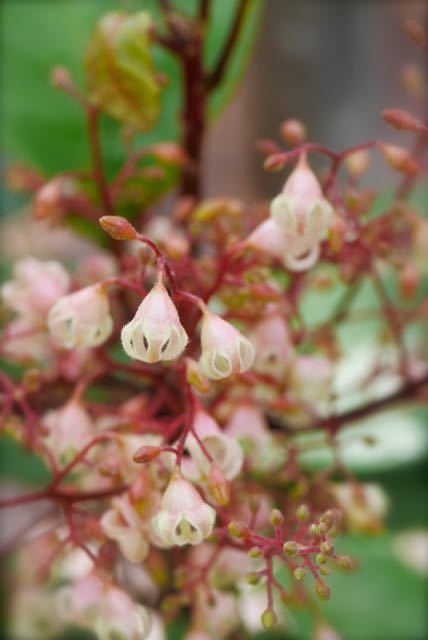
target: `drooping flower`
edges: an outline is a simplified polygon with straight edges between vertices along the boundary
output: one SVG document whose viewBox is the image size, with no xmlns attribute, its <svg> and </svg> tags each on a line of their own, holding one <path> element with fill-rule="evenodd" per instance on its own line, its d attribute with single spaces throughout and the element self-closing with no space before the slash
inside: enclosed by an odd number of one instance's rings
<svg viewBox="0 0 428 640">
<path fill-rule="evenodd" d="M 224 475 L 227 480 L 231 480 L 237 476 L 241 470 L 244 456 L 243 451 L 238 441 L 234 438 L 222 432 L 214 419 L 207 413 L 200 408 L 196 412 L 193 424 L 193 428 L 197 436 L 197 438 L 190 432 L 186 439 L 186 446 L 193 460 L 198 468 L 204 475 L 208 476 L 213 463 L 217 466 Z M 202 449 L 197 439 L 198 438 L 205 449 L 212 458 L 212 463 L 208 458 Z"/>
<path fill-rule="evenodd" d="M 244 246 L 248 246 L 263 252 L 274 258 L 283 259 L 287 248 L 287 238 L 284 232 L 273 218 L 269 218 L 264 220 L 255 228 L 244 242 Z"/>
<path fill-rule="evenodd" d="M 176 308 L 169 295 L 161 279 L 159 280 L 142 302 L 139 307 L 134 318 L 123 327 L 121 337 L 124 350 L 130 357 L 144 362 L 151 363 L 163 360 L 167 361 L 177 358 L 184 350 L 188 341 L 187 335 L 180 321 Z"/>
<path fill-rule="evenodd" d="M 320 184 L 308 164 L 305 156 L 301 155 L 297 166 L 287 180 L 281 193 L 275 197 L 271 204 L 271 216 L 285 235 L 286 241 L 286 250 L 284 256 L 285 265 L 292 270 L 299 271 L 307 269 L 314 265 L 320 254 L 320 243 L 329 227 L 333 212 L 330 204 L 323 195 Z"/>
<path fill-rule="evenodd" d="M 293 349 L 288 328 L 282 314 L 275 308 L 270 309 L 269 306 L 266 312 L 266 317 L 256 324 L 251 333 L 251 339 L 255 347 L 256 352 L 254 364 L 254 368 L 257 372 L 279 378 L 283 376 L 289 367 L 293 357 Z"/>
<path fill-rule="evenodd" d="M 61 264 L 55 261 L 44 262 L 32 257 L 27 257 L 15 263 L 13 271 L 13 279 L 2 286 L 1 292 L 4 303 L 19 314 L 25 315 L 27 320 L 43 320 L 51 307 L 58 299 L 65 294 L 69 287 L 69 276 Z"/>
<path fill-rule="evenodd" d="M 113 320 L 111 316 L 108 298 L 105 289 L 101 284 L 89 286 L 67 296 L 60 298 L 49 312 L 48 321 L 49 331 L 58 345 L 67 349 L 72 349 L 82 347 L 95 347 L 103 343 L 109 336 L 113 328 Z"/>
<path fill-rule="evenodd" d="M 196 545 L 211 534 L 214 525 L 216 514 L 214 509 L 204 501 L 194 486 L 180 475 L 176 473 L 171 479 L 161 501 L 161 509 L 152 520 L 152 525 L 156 535 L 168 546 L 183 546 L 187 544 Z"/>
<path fill-rule="evenodd" d="M 61 464 L 67 464 L 96 434 L 95 429 L 95 425 L 91 417 L 79 401 L 73 399 L 59 409 L 49 411 L 45 416 L 43 420 L 44 426 L 47 427 L 49 432 L 46 438 L 46 442 L 56 460 Z"/>
<path fill-rule="evenodd" d="M 130 562 L 137 563 L 141 562 L 147 555 L 149 548 L 148 537 L 144 530 L 143 523 L 141 519 L 131 503 L 128 496 L 125 495 L 112 499 L 112 508 L 105 512 L 100 521 L 101 526 L 104 533 L 108 538 L 115 540 L 118 544 L 122 553 Z"/>
<path fill-rule="evenodd" d="M 216 380 L 228 377 L 234 373 L 242 373 L 249 369 L 253 363 L 255 352 L 251 342 L 229 323 L 218 316 L 205 309 L 202 321 L 201 334 L 201 351 L 200 364 L 202 372 L 209 378 Z"/>
<path fill-rule="evenodd" d="M 109 587 L 104 593 L 101 610 L 95 621 L 94 630 L 99 640 L 144 640 L 150 634 L 151 622 L 149 612 L 142 606 L 130 598 L 125 592 L 118 588 L 114 587 Z"/>
</svg>

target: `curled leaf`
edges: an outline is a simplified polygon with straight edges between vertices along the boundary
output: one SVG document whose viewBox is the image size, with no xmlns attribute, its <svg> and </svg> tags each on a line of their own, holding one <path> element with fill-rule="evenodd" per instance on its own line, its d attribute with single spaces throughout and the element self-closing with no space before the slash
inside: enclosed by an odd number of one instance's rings
<svg viewBox="0 0 428 640">
<path fill-rule="evenodd" d="M 96 105 L 114 118 L 142 130 L 146 130 L 152 127 L 158 118 L 160 103 L 160 88 L 157 80 L 150 50 L 150 35 L 151 17 L 146 11 L 133 14 L 110 12 L 103 16 L 96 26 L 86 52 L 85 65 L 89 98 Z"/>
</svg>

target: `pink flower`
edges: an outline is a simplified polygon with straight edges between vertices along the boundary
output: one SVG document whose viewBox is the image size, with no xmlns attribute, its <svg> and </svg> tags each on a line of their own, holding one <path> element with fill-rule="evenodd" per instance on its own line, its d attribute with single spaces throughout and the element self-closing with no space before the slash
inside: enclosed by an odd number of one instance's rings
<svg viewBox="0 0 428 640">
<path fill-rule="evenodd" d="M 109 336 L 113 328 L 113 322 L 110 312 L 108 299 L 105 289 L 102 285 L 91 285 L 67 296 L 60 298 L 50 311 L 48 319 L 48 324 L 50 332 L 57 344 L 67 349 L 72 349 L 80 347 L 94 347 L 103 343 Z"/>
<path fill-rule="evenodd" d="M 112 500 L 112 508 L 105 512 L 100 521 L 101 526 L 104 533 L 107 537 L 117 541 L 122 553 L 130 562 L 139 563 L 145 558 L 149 550 L 148 537 L 143 526 L 143 522 L 134 508 L 129 499 L 127 494 Z"/>
<path fill-rule="evenodd" d="M 144 362 L 153 363 L 163 360 L 167 361 L 177 358 L 185 349 L 188 339 L 187 335 L 180 321 L 176 308 L 168 294 L 164 285 L 160 279 L 141 303 L 134 318 L 123 327 L 121 336 L 124 350 L 130 357 Z"/>
<path fill-rule="evenodd" d="M 151 522 L 156 535 L 168 546 L 176 545 L 181 546 L 188 544 L 196 545 L 211 534 L 214 525 L 216 514 L 214 509 L 204 501 L 192 484 L 184 479 L 181 475 L 175 474 L 171 479 L 161 501 L 161 509 Z"/>
<path fill-rule="evenodd" d="M 96 435 L 94 422 L 91 417 L 80 403 L 75 400 L 71 400 L 60 409 L 49 411 L 45 416 L 43 420 L 44 424 L 49 430 L 49 434 L 46 439 L 47 444 L 57 461 L 62 464 L 67 464 L 76 454 L 80 450 Z"/>
<path fill-rule="evenodd" d="M 50 308 L 69 288 L 69 276 L 60 263 L 53 261 L 44 262 L 34 258 L 29 257 L 18 261 L 14 266 L 13 273 L 14 279 L 4 284 L 1 290 L 3 300 L 6 305 L 18 313 L 24 315 L 32 320 L 44 320 Z"/>
<path fill-rule="evenodd" d="M 333 212 L 330 203 L 324 198 L 321 187 L 315 175 L 310 168 L 304 155 L 301 155 L 297 166 L 287 180 L 281 193 L 271 202 L 271 216 L 285 235 L 286 241 L 286 251 L 284 255 L 285 265 L 292 270 L 299 271 L 307 269 L 314 265 L 319 256 L 321 240 L 329 228 Z"/>
<path fill-rule="evenodd" d="M 273 218 L 268 218 L 258 225 L 247 238 L 244 243 L 246 246 L 254 248 L 267 254 L 274 258 L 277 258 L 283 260 L 287 246 L 287 238 L 285 234 Z"/>
<path fill-rule="evenodd" d="M 215 380 L 225 378 L 234 373 L 242 373 L 249 369 L 253 362 L 255 353 L 252 343 L 230 324 L 218 316 L 212 313 L 205 308 L 202 320 L 201 337 L 201 351 L 200 364 L 202 372 L 209 378 Z"/>
<path fill-rule="evenodd" d="M 210 455 L 213 461 L 212 463 L 205 454 L 200 445 L 196 437 L 190 432 L 186 439 L 186 446 L 200 472 L 208 477 L 212 464 L 215 464 L 221 471 L 227 480 L 231 480 L 237 476 L 241 470 L 244 458 L 242 448 L 235 438 L 225 434 L 221 431 L 215 420 L 207 413 L 199 408 L 196 413 L 193 425 L 193 429 L 206 450 Z"/>
<path fill-rule="evenodd" d="M 278 309 L 268 307 L 265 318 L 256 324 L 251 333 L 251 340 L 255 346 L 256 352 L 254 364 L 254 368 L 257 372 L 279 378 L 283 377 L 289 366 L 293 358 L 293 347 L 291 343 L 288 327 L 282 315 Z"/>
</svg>

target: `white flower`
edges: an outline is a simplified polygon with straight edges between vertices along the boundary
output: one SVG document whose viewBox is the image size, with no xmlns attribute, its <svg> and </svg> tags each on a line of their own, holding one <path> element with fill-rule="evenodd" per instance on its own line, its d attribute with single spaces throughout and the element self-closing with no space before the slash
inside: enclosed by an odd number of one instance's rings
<svg viewBox="0 0 428 640">
<path fill-rule="evenodd" d="M 133 601 L 125 592 L 115 587 L 110 587 L 105 592 L 102 602 L 102 607 L 95 621 L 94 630 L 99 640 L 142 640 L 148 637 L 150 632 L 151 624 L 150 616 L 147 610 L 142 606 Z"/>
<path fill-rule="evenodd" d="M 261 251 L 271 256 L 282 260 L 286 251 L 287 245 L 287 238 L 285 234 L 273 218 L 268 218 L 259 224 L 252 232 L 244 242 L 245 245 Z"/>
<path fill-rule="evenodd" d="M 388 500 L 386 495 L 382 488 L 378 485 L 373 483 L 366 483 L 359 485 L 355 485 L 349 483 L 336 483 L 331 486 L 331 490 L 338 505 L 343 511 L 348 526 L 352 531 L 361 532 L 372 533 L 380 531 L 382 527 L 382 521 L 386 516 L 388 508 Z"/>
<path fill-rule="evenodd" d="M 117 541 L 122 553 L 130 562 L 137 563 L 141 562 L 146 556 L 149 549 L 148 538 L 142 526 L 141 520 L 131 503 L 128 496 L 125 495 L 112 500 L 112 508 L 105 512 L 100 521 L 101 526 L 104 533 L 107 537 Z"/>
<path fill-rule="evenodd" d="M 20 314 L 25 314 L 28 320 L 29 316 L 32 320 L 43 320 L 51 307 L 69 288 L 69 276 L 61 264 L 55 261 L 43 262 L 30 256 L 19 261 L 14 265 L 13 272 L 14 279 L 4 284 L 1 289 L 3 301 L 9 307 Z"/>
<path fill-rule="evenodd" d="M 49 313 L 48 324 L 50 332 L 57 344 L 67 349 L 73 349 L 81 347 L 94 347 L 103 343 L 111 333 L 113 326 L 113 322 L 110 312 L 108 299 L 105 289 L 102 285 L 91 285 L 58 300 Z"/>
<path fill-rule="evenodd" d="M 71 400 L 61 408 L 57 410 L 52 410 L 47 413 L 43 419 L 43 423 L 48 428 L 49 433 L 46 439 L 47 444 L 57 461 L 61 464 L 66 464 L 96 435 L 94 422 L 83 406 L 77 401 Z"/>
<path fill-rule="evenodd" d="M 321 187 L 315 175 L 307 164 L 306 157 L 302 155 L 297 166 L 286 181 L 282 193 L 275 197 L 271 204 L 271 216 L 285 235 L 286 241 L 286 250 L 284 256 L 284 264 L 292 270 L 299 271 L 307 269 L 314 265 L 320 254 L 320 242 L 328 229 L 331 221 L 333 211 L 329 202 L 324 198 Z"/>
<path fill-rule="evenodd" d="M 142 302 L 139 307 L 134 318 L 128 324 L 123 327 L 121 337 L 124 350 L 132 358 L 151 363 L 163 360 L 167 361 L 177 358 L 184 350 L 188 341 L 188 337 L 180 321 L 176 308 L 168 294 L 161 280 L 159 280 Z"/>
<path fill-rule="evenodd" d="M 222 432 L 216 422 L 209 414 L 199 408 L 195 415 L 193 426 L 195 432 L 204 447 L 227 480 L 231 480 L 237 476 L 241 470 L 244 458 L 243 451 L 238 441 L 234 438 L 227 435 Z M 190 432 L 186 439 L 186 446 L 193 460 L 200 471 L 208 477 L 212 464 L 200 446 L 196 437 Z"/>
<path fill-rule="evenodd" d="M 215 380 L 228 377 L 233 373 L 244 372 L 250 368 L 253 362 L 255 353 L 252 343 L 230 324 L 218 316 L 205 309 L 202 321 L 201 336 L 201 351 L 200 364 L 202 372 L 208 377 Z"/>
<path fill-rule="evenodd" d="M 155 534 L 168 546 L 176 545 L 181 546 L 188 544 L 196 545 L 211 534 L 214 525 L 216 514 L 214 509 L 204 501 L 193 485 L 177 474 L 172 477 L 162 498 L 160 511 L 152 520 L 152 524 Z"/>
</svg>

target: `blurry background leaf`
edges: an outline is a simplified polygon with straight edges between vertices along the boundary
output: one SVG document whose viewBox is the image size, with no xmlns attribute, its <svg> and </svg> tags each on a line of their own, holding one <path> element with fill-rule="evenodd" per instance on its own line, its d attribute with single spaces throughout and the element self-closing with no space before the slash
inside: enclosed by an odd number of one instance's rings
<svg viewBox="0 0 428 640">
<path fill-rule="evenodd" d="M 49 85 L 49 75 L 53 65 L 62 65 L 70 69 L 72 76 L 81 87 L 84 83 L 82 53 L 85 49 L 96 21 L 106 12 L 121 9 L 123 5 L 117 0 L 90 0 L 54 2 L 47 0 L 32 0 L 31 4 L 11 1 L 3 3 L 3 79 L 2 84 L 3 96 L 2 137 L 8 160 L 24 161 L 43 170 L 48 174 L 88 166 L 89 160 L 82 113 L 69 97 L 58 92 Z M 170 83 L 163 93 L 161 113 L 156 128 L 140 139 L 146 143 L 177 139 L 179 135 L 179 108 L 181 100 L 181 75 L 178 64 L 172 55 L 159 47 L 153 47 L 155 69 L 168 77 Z M 215 115 L 222 108 L 242 73 L 250 51 L 261 12 L 262 0 L 252 0 L 248 6 L 240 37 L 223 82 L 213 94 L 209 105 L 211 115 Z M 225 40 L 238 3 L 237 0 L 213 2 L 212 18 L 207 36 L 206 59 L 208 68 L 213 67 Z M 117 123 L 107 118 L 102 119 L 102 142 L 109 174 L 116 170 L 123 158 L 123 149 Z M 151 13 L 155 22 L 160 19 L 157 0 L 136 0 L 125 7 L 133 11 L 143 9 Z M 194 0 L 180 0 L 171 4 L 193 14 L 199 3 Z"/>
<path fill-rule="evenodd" d="M 98 21 L 87 48 L 85 59 L 86 82 L 90 100 L 114 118 L 143 131 L 151 128 L 155 123 L 159 112 L 160 88 L 156 78 L 151 54 L 149 30 L 151 26 L 151 18 L 149 13 L 143 12 L 132 14 L 109 12 Z"/>
</svg>

